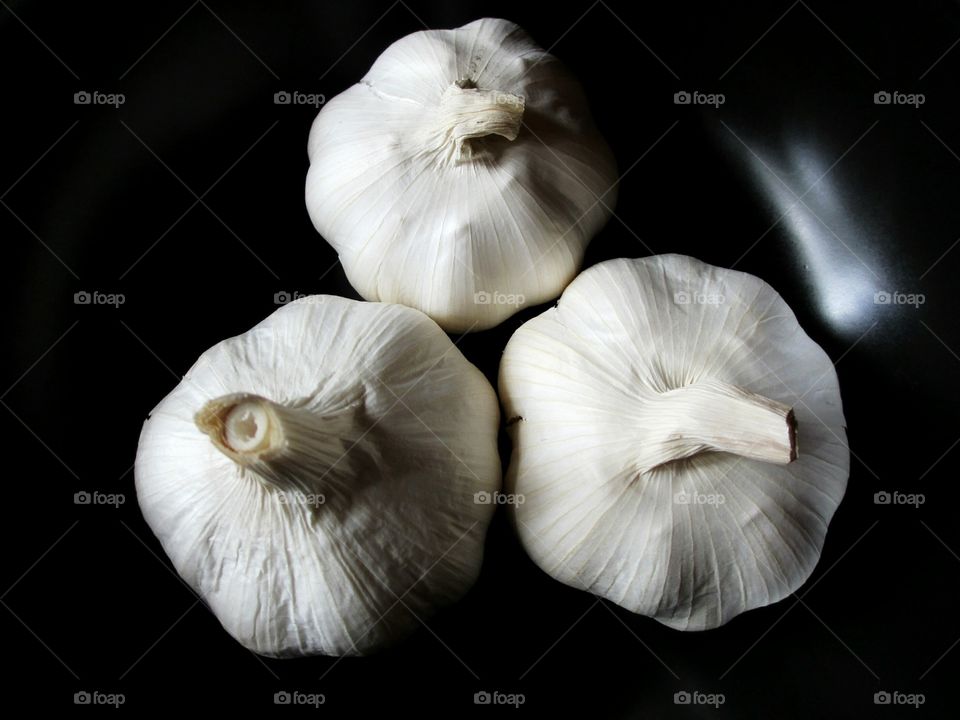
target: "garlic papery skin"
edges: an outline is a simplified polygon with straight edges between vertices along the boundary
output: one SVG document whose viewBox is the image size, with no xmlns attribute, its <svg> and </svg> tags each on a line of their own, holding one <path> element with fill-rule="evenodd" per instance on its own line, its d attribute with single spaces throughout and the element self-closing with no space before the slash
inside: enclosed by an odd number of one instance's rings
<svg viewBox="0 0 960 720">
<path fill-rule="evenodd" d="M 678 255 L 608 261 L 585 270 L 565 290 L 557 305 L 521 326 L 506 345 L 498 382 L 513 446 L 505 491 L 525 499 L 510 508 L 521 543 L 535 563 L 552 577 L 680 630 L 704 630 L 722 625 L 742 612 L 781 600 L 804 584 L 818 561 L 830 521 L 845 492 L 850 458 L 837 376 L 828 355 L 804 333 L 786 302 L 761 279 Z"/>
<path fill-rule="evenodd" d="M 317 231 L 336 249 L 350 283 L 365 299 L 402 303 L 424 311 L 449 332 L 480 330 L 495 326 L 522 307 L 554 299 L 577 274 L 587 243 L 601 229 L 615 208 L 617 174 L 612 153 L 593 124 L 582 88 L 554 57 L 539 47 L 516 25 L 504 20 L 482 19 L 455 30 L 428 30 L 404 37 L 386 49 L 361 81 L 326 103 L 312 125 L 308 145 L 310 164 L 306 184 L 306 206 Z"/>
<path fill-rule="evenodd" d="M 141 433 L 135 468 L 137 495 L 144 516 L 180 575 L 207 603 L 227 631 L 245 647 L 267 656 L 368 654 L 407 635 L 437 609 L 458 599 L 472 586 L 481 566 L 485 533 L 495 505 L 476 502 L 477 494 L 495 494 L 501 482 L 497 437 L 500 416 L 494 391 L 482 374 L 463 357 L 443 331 L 423 313 L 400 305 L 358 302 L 330 296 L 310 296 L 286 305 L 248 332 L 222 342 L 205 352 L 173 391 L 153 410 Z"/>
</svg>

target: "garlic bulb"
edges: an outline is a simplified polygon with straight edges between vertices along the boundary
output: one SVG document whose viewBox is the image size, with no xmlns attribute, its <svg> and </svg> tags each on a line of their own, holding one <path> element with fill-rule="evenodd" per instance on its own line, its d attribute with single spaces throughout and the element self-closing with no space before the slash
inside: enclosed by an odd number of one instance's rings
<svg viewBox="0 0 960 720">
<path fill-rule="evenodd" d="M 555 298 L 577 273 L 588 241 L 604 225 L 615 203 L 616 168 L 611 152 L 593 125 L 581 87 L 553 56 L 541 49 L 514 23 L 486 18 L 457 29 L 416 32 L 394 43 L 379 57 L 363 80 L 325 104 L 310 131 L 306 205 L 317 230 L 336 248 L 350 283 L 366 299 L 402 303 L 423 310 L 448 331 L 490 328 L 523 307 Z"/>
<path fill-rule="evenodd" d="M 675 254 L 605 262 L 584 271 L 564 292 L 557 306 L 524 324 L 509 341 L 500 367 L 500 389 L 514 445 L 506 489 L 525 500 L 513 507 L 517 530 L 527 552 L 542 569 L 561 582 L 592 592 L 679 630 L 701 630 L 719 626 L 745 610 L 776 602 L 795 590 L 808 578 L 818 560 L 830 520 L 844 493 L 850 465 L 837 377 L 829 357 L 801 329 L 792 311 L 773 289 L 758 278 Z"/>
<path fill-rule="evenodd" d="M 496 492 L 501 479 L 497 442 L 499 414 L 495 392 L 481 373 L 465 359 L 439 327 L 419 311 L 401 306 L 358 302 L 330 296 L 310 296 L 287 305 L 244 334 L 219 343 L 203 354 L 179 385 L 153 410 L 142 431 L 135 467 L 137 494 L 142 512 L 181 576 L 204 598 L 228 632 L 248 649 L 269 656 L 365 654 L 404 635 L 431 611 L 458 598 L 472 585 L 479 571 L 485 534 L 494 506 L 475 502 L 475 494 Z"/>
</svg>

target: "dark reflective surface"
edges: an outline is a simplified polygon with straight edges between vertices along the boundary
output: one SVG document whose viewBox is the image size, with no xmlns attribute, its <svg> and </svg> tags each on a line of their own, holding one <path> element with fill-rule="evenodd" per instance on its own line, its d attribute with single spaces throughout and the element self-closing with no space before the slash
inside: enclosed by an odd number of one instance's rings
<svg viewBox="0 0 960 720">
<path fill-rule="evenodd" d="M 946 714 L 960 657 L 956 593 L 960 569 L 956 490 L 960 353 L 955 280 L 960 259 L 960 132 L 957 118 L 960 12 L 954 3 L 926 3 L 902 9 L 783 3 L 730 10 L 692 4 L 669 14 L 619 3 L 541 8 L 526 3 L 288 4 L 273 8 L 252 3 L 51 7 L 27 1 L 0 11 L 0 52 L 8 130 L 0 176 L 0 221 L 7 260 L 4 422 L 8 451 L 24 469 L 7 471 L 6 590 L 1 622 L 18 660 L 9 677 L 18 701 L 69 706 L 79 689 L 126 693 L 128 708 L 192 702 L 210 708 L 272 707 L 274 691 L 324 692 L 328 714 L 378 704 L 470 713 L 477 690 L 525 693 L 524 712 L 588 707 L 605 716 L 811 717 Z M 375 659 L 259 661 L 231 641 L 174 575 L 136 508 L 131 471 L 141 421 L 206 347 L 247 329 L 276 308 L 274 294 L 324 292 L 354 297 L 332 250 L 313 231 L 302 202 L 307 133 L 315 108 L 273 104 L 276 91 L 336 94 L 358 79 L 390 41 L 423 27 L 452 27 L 484 15 L 511 17 L 564 60 L 584 84 L 623 173 L 617 215 L 589 247 L 587 261 L 677 251 L 761 276 L 783 294 L 807 331 L 837 361 L 853 457 L 848 493 L 830 528 L 821 564 L 799 595 L 704 634 L 679 634 L 550 581 L 525 558 L 501 514 L 494 523 L 482 578 L 466 600 L 434 618 L 408 643 Z M 459 340 L 462 351 L 494 381 L 502 347 L 519 324 L 544 308 L 533 308 L 490 331 Z M 925 693 L 921 710 L 874 706 L 877 691 Z M 724 693 L 720 709 L 677 707 L 674 692 Z M 72 497 L 81 490 L 126 494 L 122 507 L 77 506 Z M 121 107 L 73 104 L 74 92 L 124 93 Z M 120 307 L 73 304 L 80 291 L 124 294 Z M 875 504 L 881 491 L 923 494 L 923 506 Z M 674 104 L 675 92 L 723 94 L 718 105 Z M 889 105 L 875 102 L 877 92 L 892 93 Z"/>
</svg>

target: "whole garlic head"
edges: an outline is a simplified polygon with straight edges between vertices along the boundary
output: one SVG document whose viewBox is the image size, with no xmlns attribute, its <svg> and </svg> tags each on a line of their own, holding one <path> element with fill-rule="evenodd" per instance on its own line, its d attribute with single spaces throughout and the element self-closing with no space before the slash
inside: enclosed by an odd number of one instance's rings
<svg viewBox="0 0 960 720">
<path fill-rule="evenodd" d="M 850 465 L 837 377 L 828 355 L 804 333 L 786 302 L 761 279 L 676 254 L 605 262 L 586 270 L 565 290 L 557 306 L 521 326 L 508 343 L 500 369 L 500 388 L 514 447 L 506 482 L 508 491 L 525 497 L 513 510 L 518 534 L 530 557 L 551 576 L 680 630 L 702 630 L 722 625 L 741 612 L 781 600 L 805 582 L 819 559 L 829 522 L 844 494 Z"/>
<path fill-rule="evenodd" d="M 556 58 L 539 48 L 517 25 L 503 20 L 482 19 L 455 30 L 433 30 L 414 33 L 394 43 L 380 56 L 363 80 L 325 104 L 310 131 L 306 205 L 317 230 L 336 248 L 350 283 L 365 299 L 402 303 L 423 310 L 449 332 L 496 326 L 523 306 L 554 299 L 578 272 L 586 245 L 611 214 L 616 198 L 616 168 L 610 149 L 593 126 L 582 89 Z"/>
<path fill-rule="evenodd" d="M 464 358 L 439 327 L 421 312 L 398 305 L 364 303 L 331 296 L 311 296 L 287 305 L 243 335 L 223 341 L 204 353 L 178 386 L 153 410 L 142 431 L 135 468 L 137 494 L 142 512 L 181 576 L 204 598 L 228 632 L 247 648 L 268 656 L 365 654 L 404 636 L 432 611 L 457 599 L 472 585 L 480 569 L 485 534 L 494 506 L 475 502 L 475 494 L 496 492 L 502 478 L 496 441 L 500 416 L 494 391 L 482 374 Z"/>
</svg>

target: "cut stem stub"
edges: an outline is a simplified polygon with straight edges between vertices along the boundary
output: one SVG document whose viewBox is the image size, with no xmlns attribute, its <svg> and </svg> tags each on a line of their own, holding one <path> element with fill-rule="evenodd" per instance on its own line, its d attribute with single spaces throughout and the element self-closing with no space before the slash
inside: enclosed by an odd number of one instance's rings
<svg viewBox="0 0 960 720">
<path fill-rule="evenodd" d="M 511 141 L 516 139 L 520 131 L 525 105 L 522 97 L 509 93 L 493 90 L 480 90 L 468 81 L 459 81 L 445 89 L 440 102 L 440 128 L 448 142 L 452 143 L 456 160 L 469 160 L 473 155 L 473 147 L 469 141 L 491 135 L 498 135 Z"/>
<path fill-rule="evenodd" d="M 339 492 L 338 481 L 330 471 L 334 466 L 346 467 L 348 461 L 344 459 L 347 451 L 364 432 L 358 426 L 352 410 L 322 413 L 296 403 L 291 405 L 278 403 L 254 394 L 238 393 L 223 396 L 207 402 L 194 418 L 197 426 L 223 454 L 273 487 L 282 490 L 296 489 L 305 492 Z"/>
<path fill-rule="evenodd" d="M 638 463 L 641 474 L 676 460 L 688 458 L 703 452 L 724 452 L 775 464 L 788 464 L 797 458 L 796 420 L 793 411 L 789 406 L 733 385 L 716 381 L 703 381 L 658 395 L 646 407 L 646 420 L 641 423 L 642 443 Z"/>
<path fill-rule="evenodd" d="M 223 396 L 207 402 L 194 418 L 199 429 L 208 435 L 215 446 L 236 462 L 246 465 L 257 459 L 264 459 L 285 446 L 286 440 L 283 424 L 277 412 L 282 407 L 260 396 L 242 393 Z"/>
</svg>

